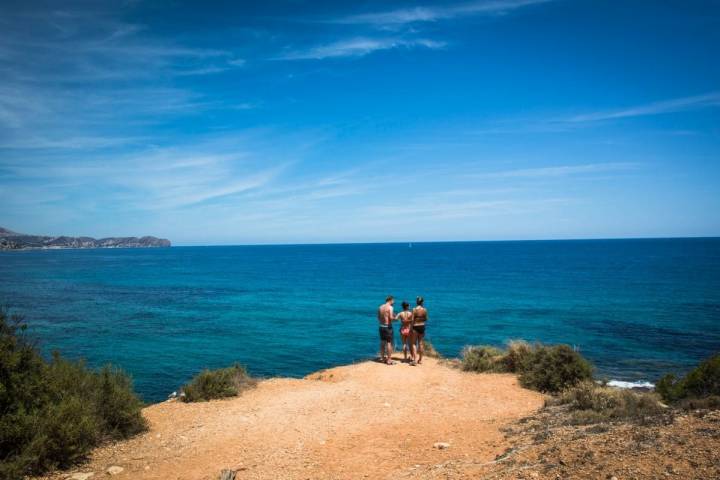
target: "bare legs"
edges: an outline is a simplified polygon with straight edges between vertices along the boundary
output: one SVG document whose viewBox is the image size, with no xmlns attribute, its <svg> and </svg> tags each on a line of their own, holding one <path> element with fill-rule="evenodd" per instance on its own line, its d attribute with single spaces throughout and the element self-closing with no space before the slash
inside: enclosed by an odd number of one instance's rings
<svg viewBox="0 0 720 480">
<path fill-rule="evenodd" d="M 424 351 L 424 334 L 418 334 L 418 340 L 419 358 L 417 362 L 419 364 L 423 363 L 422 362 Z"/>
<path fill-rule="evenodd" d="M 411 333 L 411 337 L 410 346 L 412 362 L 412 365 L 421 364 L 423 358 L 424 350 L 424 345 L 423 341 L 424 337 L 424 334 L 420 334 L 413 330 Z"/>
<path fill-rule="evenodd" d="M 417 333 L 413 330 L 411 330 L 410 335 L 410 345 L 411 359 L 411 363 L 412 365 L 416 365 L 417 350 L 416 341 L 417 337 Z"/>
<path fill-rule="evenodd" d="M 411 349 L 410 340 L 411 334 L 407 334 L 409 335 L 401 335 L 403 348 L 402 346 L 404 359 L 406 362 L 408 358 L 408 353 L 411 353 Z"/>
<path fill-rule="evenodd" d="M 386 344 L 387 355 L 386 362 L 388 365 L 392 364 L 393 345 L 391 341 L 387 341 Z"/>
<path fill-rule="evenodd" d="M 379 355 L 380 357 L 380 361 L 384 363 L 391 364 L 392 361 L 393 345 L 391 341 L 381 340 L 380 345 L 380 351 Z"/>
</svg>

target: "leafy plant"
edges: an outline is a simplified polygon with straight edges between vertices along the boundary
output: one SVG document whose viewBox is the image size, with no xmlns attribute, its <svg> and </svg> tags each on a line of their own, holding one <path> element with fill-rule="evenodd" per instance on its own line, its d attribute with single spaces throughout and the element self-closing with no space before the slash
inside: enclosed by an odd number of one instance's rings
<svg viewBox="0 0 720 480">
<path fill-rule="evenodd" d="M 130 378 L 122 371 L 108 366 L 99 372 L 88 369 L 82 362 L 65 360 L 56 352 L 50 362 L 46 362 L 26 336 L 26 327 L 21 317 L 9 313 L 7 309 L 0 309 L 0 451 L 2 455 L 0 465 L 0 479 L 17 479 L 29 474 L 40 474 L 56 467 L 66 468 L 84 458 L 91 449 L 107 439 L 121 439 L 145 430 L 147 425 L 141 413 L 142 403 L 134 393 Z"/>
<path fill-rule="evenodd" d="M 537 346 L 533 351 L 526 364 L 520 372 L 520 381 L 523 386 L 543 392 L 558 393 L 581 382 L 592 378 L 592 365 L 576 351 L 567 345 L 556 345 L 554 346 Z"/>
<path fill-rule="evenodd" d="M 215 370 L 204 370 L 194 377 L 189 384 L 185 385 L 182 389 L 184 394 L 183 401 L 188 402 L 195 402 L 236 396 L 243 391 L 256 385 L 256 381 L 249 375 L 244 367 L 238 364 L 229 367 Z"/>
<path fill-rule="evenodd" d="M 665 401 L 669 402 L 680 403 L 685 406 L 698 405 L 704 405 L 708 408 L 716 408 L 720 403 L 720 354 L 716 354 L 704 361 L 682 378 L 678 379 L 675 375 L 667 374 L 658 381 L 655 388 Z"/>
<path fill-rule="evenodd" d="M 505 351 L 491 346 L 466 346 L 462 353 L 461 365 L 464 370 L 478 372 L 501 372 L 518 373 L 521 384 L 525 387 L 544 392 L 556 393 L 573 386 L 584 380 L 592 379 L 592 367 L 588 361 L 570 347 L 566 345 L 547 346 L 539 344 L 531 345 L 523 341 L 511 341 Z"/>
</svg>

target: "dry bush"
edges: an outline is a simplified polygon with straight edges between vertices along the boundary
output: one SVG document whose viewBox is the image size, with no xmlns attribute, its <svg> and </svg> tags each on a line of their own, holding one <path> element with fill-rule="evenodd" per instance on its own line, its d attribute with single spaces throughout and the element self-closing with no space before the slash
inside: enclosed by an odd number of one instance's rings
<svg viewBox="0 0 720 480">
<path fill-rule="evenodd" d="M 184 396 L 181 398 L 186 402 L 195 402 L 236 396 L 246 390 L 255 386 L 257 382 L 249 375 L 244 367 L 238 364 L 229 367 L 215 370 L 204 370 L 194 377 L 189 384 L 185 385 L 182 389 Z"/>
<path fill-rule="evenodd" d="M 424 352 L 424 356 L 438 359 L 442 358 L 442 355 L 436 350 L 431 342 L 425 339 L 423 341 Z"/>
<path fill-rule="evenodd" d="M 650 393 L 639 393 L 632 390 L 601 386 L 591 381 L 585 381 L 565 391 L 558 398 L 558 403 L 568 405 L 573 412 L 572 416 L 574 423 L 588 424 L 621 419 L 629 419 L 640 420 L 660 414 L 664 409 L 660 403 L 657 395 Z"/>
<path fill-rule="evenodd" d="M 523 340 L 510 340 L 508 344 L 505 356 L 503 360 L 509 372 L 520 372 L 527 368 L 532 358 L 533 352 L 533 347 L 527 342 Z"/>
<path fill-rule="evenodd" d="M 461 365 L 463 370 L 480 373 L 487 372 L 492 372 L 499 373 L 508 371 L 504 359 L 504 354 L 502 350 L 491 346 L 468 346 L 463 349 L 461 356 Z"/>
</svg>

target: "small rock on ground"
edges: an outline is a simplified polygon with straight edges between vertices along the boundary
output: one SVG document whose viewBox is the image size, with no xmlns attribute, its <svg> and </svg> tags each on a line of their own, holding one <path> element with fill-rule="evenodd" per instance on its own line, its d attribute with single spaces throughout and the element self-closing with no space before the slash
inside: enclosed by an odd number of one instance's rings
<svg viewBox="0 0 720 480">
<path fill-rule="evenodd" d="M 87 480 L 91 478 L 94 474 L 94 472 L 83 472 L 79 473 L 76 473 L 68 477 L 68 480 Z"/>
<path fill-rule="evenodd" d="M 110 475 L 116 475 L 122 472 L 123 472 L 124 468 L 119 466 L 112 466 L 107 469 L 107 473 Z"/>
</svg>

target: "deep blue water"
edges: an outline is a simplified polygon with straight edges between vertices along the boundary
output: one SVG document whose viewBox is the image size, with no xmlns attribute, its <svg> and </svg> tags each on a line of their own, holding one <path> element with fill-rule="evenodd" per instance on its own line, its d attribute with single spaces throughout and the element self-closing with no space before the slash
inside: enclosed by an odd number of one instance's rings
<svg viewBox="0 0 720 480">
<path fill-rule="evenodd" d="M 367 358 L 377 351 L 376 309 L 388 293 L 409 301 L 423 294 L 430 314 L 428 337 L 444 355 L 456 356 L 465 344 L 499 344 L 515 338 L 576 345 L 594 362 L 601 376 L 627 381 L 654 380 L 665 371 L 683 372 L 720 348 L 720 239 L 689 239 L 436 243 L 390 244 L 202 247 L 175 247 L 168 249 L 114 249 L 5 252 L 0 254 L 0 301 L 23 313 L 46 354 L 56 348 L 69 357 L 84 357 L 93 367 L 111 361 L 130 372 L 141 395 L 148 401 L 160 401 L 200 369 L 222 367 L 239 360 L 254 374 L 300 376 L 325 367 Z"/>
</svg>

